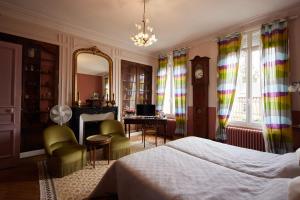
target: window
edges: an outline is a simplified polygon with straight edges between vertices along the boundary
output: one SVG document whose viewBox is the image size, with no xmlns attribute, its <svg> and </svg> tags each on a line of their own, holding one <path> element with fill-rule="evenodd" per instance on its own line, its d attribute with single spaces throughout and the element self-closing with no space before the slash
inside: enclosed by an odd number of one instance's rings
<svg viewBox="0 0 300 200">
<path fill-rule="evenodd" d="M 252 125 L 257 125 L 259 126 L 262 122 L 262 108 L 261 85 L 261 71 L 260 66 L 261 52 L 261 48 L 260 31 L 251 31 L 243 34 L 242 39 L 240 55 L 239 68 L 238 74 L 237 81 L 236 93 L 230 118 L 229 119 L 230 124 Z"/>
<path fill-rule="evenodd" d="M 166 86 L 164 99 L 163 106 L 163 112 L 166 114 L 175 114 L 175 101 L 174 88 L 173 69 L 173 58 L 171 54 L 169 57 L 168 55 L 167 73 Z"/>
</svg>

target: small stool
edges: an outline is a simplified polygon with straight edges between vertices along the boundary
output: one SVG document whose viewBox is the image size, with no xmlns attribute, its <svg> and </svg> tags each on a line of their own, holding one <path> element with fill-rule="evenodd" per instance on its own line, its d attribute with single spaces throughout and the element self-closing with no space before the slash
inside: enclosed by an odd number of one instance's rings
<svg viewBox="0 0 300 200">
<path fill-rule="evenodd" d="M 87 149 L 88 148 L 89 150 L 90 158 L 90 162 L 91 164 L 93 159 L 93 168 L 95 168 L 96 152 L 96 148 L 99 147 L 107 148 L 107 151 L 108 165 L 110 161 L 110 144 L 112 136 L 94 135 L 92 135 L 86 138 Z"/>
</svg>

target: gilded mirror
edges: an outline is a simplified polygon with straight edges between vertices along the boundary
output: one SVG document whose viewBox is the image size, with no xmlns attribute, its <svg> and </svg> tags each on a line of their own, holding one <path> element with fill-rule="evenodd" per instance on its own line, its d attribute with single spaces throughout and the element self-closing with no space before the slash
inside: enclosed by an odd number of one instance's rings
<svg viewBox="0 0 300 200">
<path fill-rule="evenodd" d="M 72 101 L 73 105 L 86 106 L 102 106 L 104 101 L 111 101 L 112 75 L 112 70 L 113 66 L 112 59 L 106 54 L 102 52 L 96 47 L 89 48 L 84 48 L 76 50 L 73 54 L 73 74 Z"/>
</svg>

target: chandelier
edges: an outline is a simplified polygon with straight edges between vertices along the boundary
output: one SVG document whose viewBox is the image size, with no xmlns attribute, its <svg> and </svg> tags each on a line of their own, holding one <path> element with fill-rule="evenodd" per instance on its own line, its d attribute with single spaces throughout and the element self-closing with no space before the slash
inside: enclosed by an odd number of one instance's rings
<svg viewBox="0 0 300 200">
<path fill-rule="evenodd" d="M 149 24 L 149 19 L 146 19 L 145 14 L 146 9 L 145 8 L 145 0 L 144 1 L 144 6 L 142 23 L 140 24 L 135 24 L 135 26 L 137 29 L 137 34 L 131 36 L 131 40 L 133 41 L 136 46 L 142 46 L 146 47 L 151 45 L 158 40 L 153 32 L 153 28 L 146 24 Z"/>
</svg>

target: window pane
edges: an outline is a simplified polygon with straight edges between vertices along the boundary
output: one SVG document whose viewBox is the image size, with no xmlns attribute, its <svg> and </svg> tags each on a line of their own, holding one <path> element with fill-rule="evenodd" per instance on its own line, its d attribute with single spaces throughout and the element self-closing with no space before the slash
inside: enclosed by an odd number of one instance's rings
<svg viewBox="0 0 300 200">
<path fill-rule="evenodd" d="M 237 121 L 246 122 L 247 102 L 247 62 L 248 58 L 246 50 L 242 50 L 240 54 L 239 68 L 237 80 L 236 93 L 232 110 L 230 118 L 230 121 Z"/>
<path fill-rule="evenodd" d="M 255 31 L 257 32 L 253 32 L 252 35 L 252 47 L 256 46 L 260 46 L 261 37 L 260 36 L 260 31 Z"/>
<path fill-rule="evenodd" d="M 248 47 L 248 35 L 244 35 L 242 36 L 241 45 L 241 49 L 244 49 Z"/>
<path fill-rule="evenodd" d="M 260 52 L 257 48 L 257 50 L 252 50 L 252 75 L 251 73 L 252 98 L 251 103 L 252 101 L 251 109 L 252 107 L 251 117 L 251 121 L 257 123 L 261 122 L 262 120 L 262 112 L 261 85 L 261 78 L 260 73 L 261 75 L 260 64 Z"/>
</svg>

